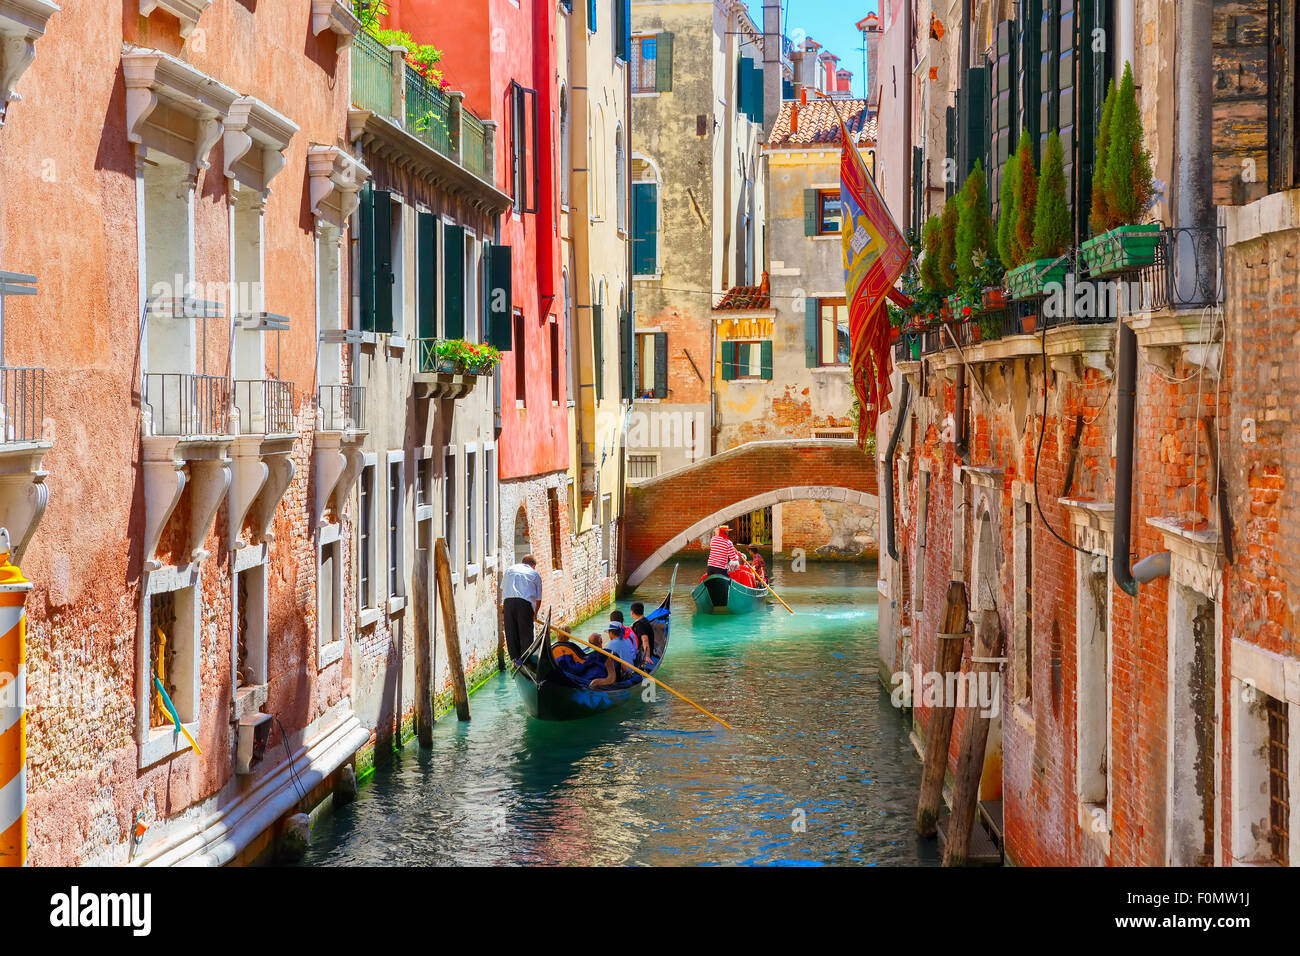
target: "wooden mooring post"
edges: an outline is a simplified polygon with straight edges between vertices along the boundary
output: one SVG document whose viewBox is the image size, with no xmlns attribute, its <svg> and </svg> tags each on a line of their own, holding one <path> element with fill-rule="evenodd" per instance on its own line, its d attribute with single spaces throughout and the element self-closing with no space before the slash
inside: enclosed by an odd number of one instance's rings
<svg viewBox="0 0 1300 956">
<path fill-rule="evenodd" d="M 415 665 L 416 699 L 415 715 L 417 735 L 420 747 L 426 749 L 431 748 L 434 717 L 433 710 L 433 693 L 429 565 L 429 550 L 427 539 L 422 548 L 417 541 L 414 575 L 414 600 L 412 604 L 413 625 L 416 657 Z"/>
<path fill-rule="evenodd" d="M 465 677 L 461 653 L 446 538 L 438 537 L 435 546 L 436 580 L 444 624 L 444 632 L 458 720 L 467 721 L 471 718 Z"/>
<path fill-rule="evenodd" d="M 966 715 L 962 727 L 956 775 L 954 780 L 952 809 L 943 858 L 943 866 L 961 866 L 966 864 L 969 853 L 970 839 L 975 820 L 989 728 L 994 709 L 1001 707 L 1001 682 L 999 670 L 1002 641 L 1001 622 L 997 612 L 986 608 L 981 614 L 976 629 L 974 648 L 967 673 L 975 675 L 973 684 L 967 681 Z M 993 687 L 988 708 L 981 706 L 981 691 L 983 686 Z M 973 702 L 968 695 L 973 692 L 977 696 Z"/>
<path fill-rule="evenodd" d="M 965 637 L 968 632 L 968 602 L 964 583 L 953 579 L 948 587 L 941 629 L 938 634 L 934 671 L 944 685 L 944 693 L 937 705 L 931 708 L 926 741 L 916 825 L 918 834 L 929 837 L 936 834 L 954 715 L 954 702 L 947 700 L 948 674 L 959 671 Z M 913 688 L 914 700 L 922 688 Z"/>
</svg>

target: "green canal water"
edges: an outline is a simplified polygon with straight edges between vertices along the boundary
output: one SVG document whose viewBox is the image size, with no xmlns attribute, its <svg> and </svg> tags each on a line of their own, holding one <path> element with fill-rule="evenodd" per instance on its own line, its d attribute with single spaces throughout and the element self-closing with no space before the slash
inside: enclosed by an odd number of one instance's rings
<svg viewBox="0 0 1300 956">
<path fill-rule="evenodd" d="M 793 617 L 776 603 L 747 616 L 695 616 L 690 592 L 704 564 L 683 559 L 678 577 L 668 656 L 656 676 L 731 723 L 730 732 L 665 691 L 589 719 L 553 724 L 528 718 L 507 674 L 490 679 L 471 698 L 472 721 L 458 724 L 453 713 L 438 720 L 429 752 L 411 744 L 363 784 L 358 800 L 318 822 L 305 863 L 319 865 L 929 864 L 938 862 L 933 844 L 916 838 L 913 823 L 920 769 L 903 720 L 876 679 L 876 568 L 857 564 L 811 564 L 796 574 L 787 564 L 773 569 L 773 585 L 797 612 Z M 650 608 L 663 598 L 671 572 L 670 564 L 656 572 L 634 595 Z M 584 637 L 608 621 L 604 613 L 577 632 Z"/>
</svg>

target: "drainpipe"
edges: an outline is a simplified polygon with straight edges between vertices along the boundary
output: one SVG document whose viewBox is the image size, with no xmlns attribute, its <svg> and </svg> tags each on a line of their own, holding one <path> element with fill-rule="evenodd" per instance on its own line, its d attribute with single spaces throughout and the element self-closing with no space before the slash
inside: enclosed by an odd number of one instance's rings
<svg viewBox="0 0 1300 956">
<path fill-rule="evenodd" d="M 901 397 L 898 407 L 897 415 L 885 455 L 886 477 L 885 514 L 887 551 L 891 559 L 897 561 L 899 556 L 897 545 L 895 525 L 895 456 L 909 408 L 911 393 L 910 380 L 903 376 Z"/>
<path fill-rule="evenodd" d="M 0 868 L 25 866 L 27 847 L 26 800 L 25 631 L 25 599 L 32 586 L 17 566 L 10 563 L 10 544 L 7 530 L 0 529 L 4 550 L 0 571 L 0 749 Z"/>
<path fill-rule="evenodd" d="M 1127 323 L 1121 320 L 1118 324 L 1117 414 L 1117 437 L 1115 491 L 1115 514 L 1111 561 L 1115 583 L 1126 593 L 1136 597 L 1138 586 L 1131 569 L 1130 537 L 1132 505 L 1137 343 L 1135 333 Z"/>
<path fill-rule="evenodd" d="M 904 43 L 903 109 L 904 161 L 907 180 L 912 187 L 905 197 L 902 212 L 904 230 L 919 228 L 918 224 L 911 221 L 912 205 L 912 197 L 918 185 L 912 181 L 914 164 L 913 159 L 913 74 L 914 42 L 912 17 L 913 13 L 911 0 L 902 3 L 902 21 L 901 25 Z"/>
<path fill-rule="evenodd" d="M 1176 69 L 1177 135 L 1175 162 L 1175 226 L 1194 229 L 1190 234 L 1175 233 L 1177 241 L 1174 257 L 1175 273 L 1173 278 L 1181 300 L 1203 299 L 1203 288 L 1184 289 L 1180 277 L 1187 274 L 1200 283 L 1216 281 L 1213 245 L 1199 241 L 1216 220 L 1213 199 L 1213 131 L 1212 120 L 1214 68 L 1211 30 L 1214 12 L 1212 0 L 1181 0 L 1178 6 Z"/>
</svg>

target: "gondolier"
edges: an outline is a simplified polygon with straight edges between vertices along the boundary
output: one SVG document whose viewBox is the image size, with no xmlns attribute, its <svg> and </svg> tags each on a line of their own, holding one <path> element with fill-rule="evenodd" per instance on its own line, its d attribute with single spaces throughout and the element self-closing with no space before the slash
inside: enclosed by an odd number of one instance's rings
<svg viewBox="0 0 1300 956">
<path fill-rule="evenodd" d="M 717 531 L 710 541 L 706 572 L 702 579 L 710 592 L 715 606 L 725 605 L 727 601 L 727 591 L 729 584 L 729 567 L 732 561 L 739 562 L 739 554 L 729 536 L 729 526 L 723 525 L 718 527 Z"/>
<path fill-rule="evenodd" d="M 535 567 L 536 561 L 532 554 L 525 554 L 519 562 L 507 568 L 503 575 L 501 588 L 507 649 L 513 662 L 517 662 L 534 641 L 534 616 L 540 606 L 542 579 Z"/>
</svg>

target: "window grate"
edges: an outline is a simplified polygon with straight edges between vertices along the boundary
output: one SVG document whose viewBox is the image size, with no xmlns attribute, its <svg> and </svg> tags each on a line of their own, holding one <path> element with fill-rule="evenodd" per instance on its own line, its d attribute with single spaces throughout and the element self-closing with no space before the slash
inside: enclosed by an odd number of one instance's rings
<svg viewBox="0 0 1300 956">
<path fill-rule="evenodd" d="M 1289 782 L 1288 773 L 1289 739 L 1287 703 L 1268 697 L 1266 703 L 1266 711 L 1268 726 L 1269 796 L 1270 841 L 1271 859 L 1281 866 L 1289 866 Z"/>
</svg>

